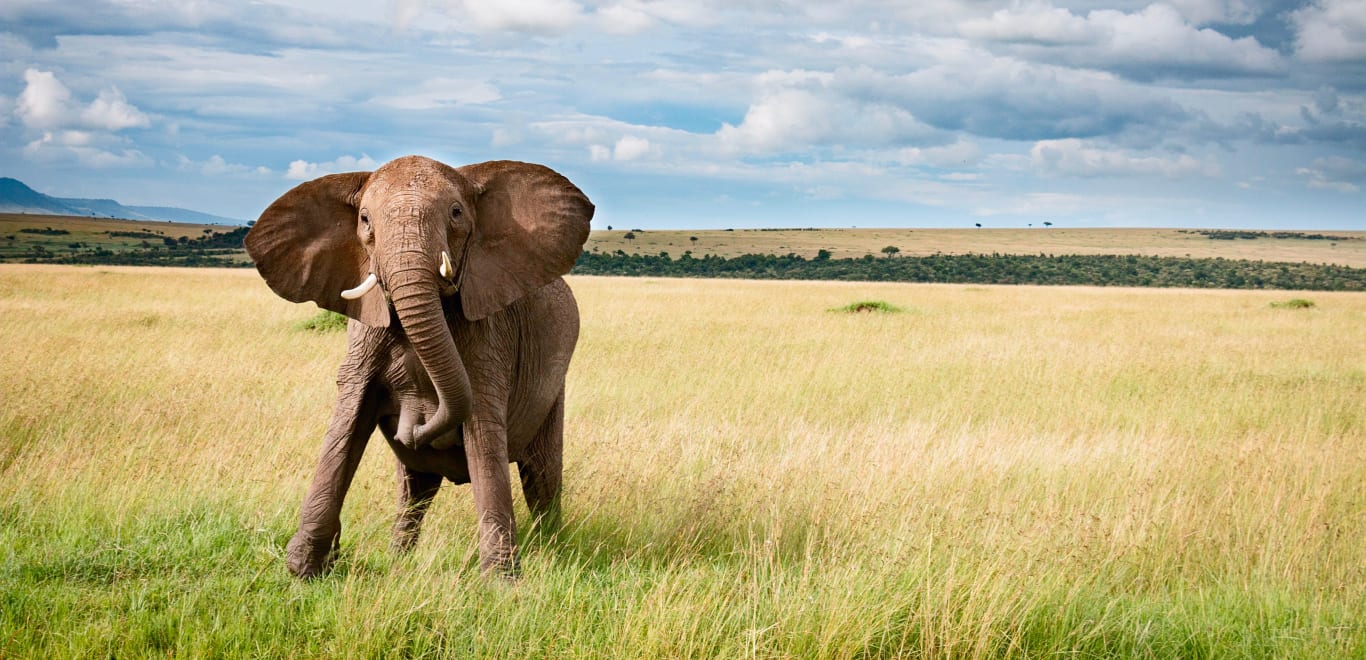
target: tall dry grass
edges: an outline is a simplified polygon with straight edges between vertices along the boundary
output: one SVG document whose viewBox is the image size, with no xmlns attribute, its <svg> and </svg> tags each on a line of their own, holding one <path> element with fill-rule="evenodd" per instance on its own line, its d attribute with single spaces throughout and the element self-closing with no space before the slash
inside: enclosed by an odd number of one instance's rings
<svg viewBox="0 0 1366 660">
<path fill-rule="evenodd" d="M 511 587 L 482 582 L 473 559 L 474 515 L 467 489 L 447 487 L 434 508 L 417 552 L 396 560 L 386 550 L 393 505 L 392 460 L 380 441 L 371 445 L 344 512 L 344 559 L 334 576 L 303 584 L 284 576 L 282 556 L 329 412 L 343 338 L 290 330 L 313 309 L 276 300 L 250 271 L 3 267 L 0 281 L 0 655 L 126 654 L 696 656 L 1014 655 L 1307 656 L 1366 654 L 1366 515 L 1366 296 L 1314 292 L 1312 310 L 1272 309 L 1285 294 L 1254 292 L 573 278 L 585 323 L 567 387 L 565 528 L 553 537 L 525 539 L 523 580 Z M 902 307 L 898 314 L 839 314 L 827 310 L 870 297 Z"/>
</svg>

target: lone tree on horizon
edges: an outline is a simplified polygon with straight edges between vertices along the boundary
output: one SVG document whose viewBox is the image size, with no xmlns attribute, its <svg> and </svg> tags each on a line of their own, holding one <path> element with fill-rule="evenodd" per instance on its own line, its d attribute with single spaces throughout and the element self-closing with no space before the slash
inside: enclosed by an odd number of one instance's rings
<svg viewBox="0 0 1366 660">
<path fill-rule="evenodd" d="M 881 249 L 881 252 L 889 258 L 894 256 L 900 252 L 899 248 L 895 246 L 889 245 Z"/>
</svg>

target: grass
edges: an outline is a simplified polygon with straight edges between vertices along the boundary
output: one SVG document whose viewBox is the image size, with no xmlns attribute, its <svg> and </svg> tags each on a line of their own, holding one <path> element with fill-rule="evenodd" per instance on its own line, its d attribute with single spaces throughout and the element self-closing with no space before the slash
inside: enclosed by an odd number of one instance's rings
<svg viewBox="0 0 1366 660">
<path fill-rule="evenodd" d="M 523 580 L 512 586 L 478 579 L 469 488 L 444 488 L 415 553 L 396 559 L 386 549 L 393 506 L 392 460 L 381 443 L 371 443 L 345 508 L 342 560 L 332 576 L 306 583 L 287 577 L 282 558 L 330 410 L 343 336 L 290 330 L 317 310 L 275 299 L 252 271 L 10 266 L 0 271 L 0 550 L 0 656 L 756 657 L 965 656 L 1359 657 L 1366 654 L 1366 517 L 1366 374 L 1358 358 L 1366 337 L 1366 297 L 1317 292 L 1315 314 L 1285 314 L 1271 308 L 1276 292 L 572 278 L 584 325 L 567 387 L 565 528 L 555 537 L 523 543 Z M 853 315 L 826 313 L 850 300 L 882 300 L 918 313 Z"/>
<path fill-rule="evenodd" d="M 290 326 L 297 331 L 306 331 L 320 333 L 327 333 L 342 332 L 346 330 L 349 319 L 344 315 L 328 310 L 320 309 L 315 315 L 294 323 Z"/>
</svg>

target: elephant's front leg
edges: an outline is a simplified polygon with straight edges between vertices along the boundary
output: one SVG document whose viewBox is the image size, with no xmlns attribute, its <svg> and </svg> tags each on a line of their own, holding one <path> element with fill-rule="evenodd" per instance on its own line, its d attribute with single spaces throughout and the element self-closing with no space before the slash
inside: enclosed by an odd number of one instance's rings
<svg viewBox="0 0 1366 660">
<path fill-rule="evenodd" d="M 417 541 L 424 516 L 442 484 L 442 475 L 415 471 L 406 466 L 402 461 L 396 458 L 399 502 L 399 512 L 393 529 L 392 546 L 395 552 L 404 553 L 410 551 Z"/>
<path fill-rule="evenodd" d="M 478 519 L 478 535 L 481 571 L 486 574 L 497 572 L 507 576 L 515 576 L 518 570 L 515 546 L 515 528 L 510 481 L 506 428 L 503 423 L 475 418 L 466 425 L 465 448 Z"/>
<path fill-rule="evenodd" d="M 344 499 L 369 438 L 376 425 L 373 405 L 367 405 L 365 398 L 366 385 L 358 382 L 339 382 L 338 400 L 328 427 L 323 448 L 317 464 L 314 477 L 303 504 L 299 529 L 287 545 L 287 564 L 290 571 L 297 576 L 306 578 L 316 576 L 330 569 L 339 546 L 341 528 L 340 513 Z"/>
</svg>

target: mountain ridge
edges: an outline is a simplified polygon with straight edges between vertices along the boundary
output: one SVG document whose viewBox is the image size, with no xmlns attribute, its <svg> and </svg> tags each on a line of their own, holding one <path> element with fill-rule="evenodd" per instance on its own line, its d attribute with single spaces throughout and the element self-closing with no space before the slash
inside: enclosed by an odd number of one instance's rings
<svg viewBox="0 0 1366 660">
<path fill-rule="evenodd" d="M 202 224 L 231 225 L 244 225 L 246 221 L 177 207 L 125 205 L 113 199 L 73 198 L 54 197 L 37 191 L 21 181 L 11 177 L 0 177 L 0 213 L 22 213 L 94 217 L 104 217 L 137 220 L 183 222 Z"/>
</svg>

